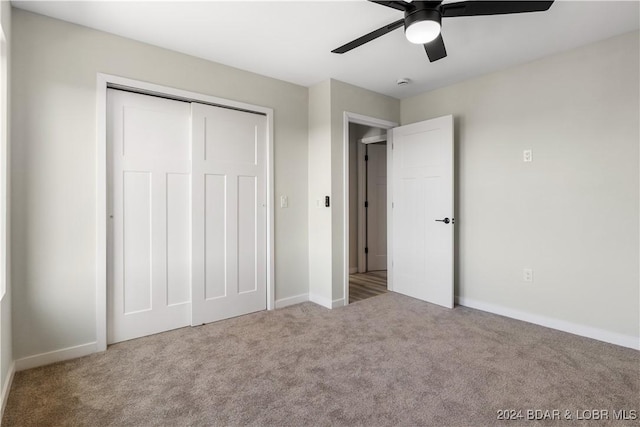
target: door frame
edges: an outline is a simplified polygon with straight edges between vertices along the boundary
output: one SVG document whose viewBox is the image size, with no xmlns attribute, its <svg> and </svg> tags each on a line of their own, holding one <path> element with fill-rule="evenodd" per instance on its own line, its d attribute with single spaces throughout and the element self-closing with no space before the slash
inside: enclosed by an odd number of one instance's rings
<svg viewBox="0 0 640 427">
<path fill-rule="evenodd" d="M 366 240 L 366 211 L 364 207 L 364 203 L 366 200 L 366 193 L 365 189 L 366 185 L 366 164 L 364 157 L 366 154 L 366 145 L 357 141 L 357 166 L 358 170 L 357 179 L 357 211 L 358 219 L 357 248 L 357 272 L 362 273 L 366 272 L 365 240 Z"/>
<path fill-rule="evenodd" d="M 368 257 L 365 251 L 365 243 L 368 238 L 368 228 L 366 227 L 368 210 L 363 206 L 368 197 L 367 191 L 368 189 L 367 185 L 368 161 L 364 161 L 364 157 L 368 152 L 368 145 L 387 141 L 387 135 L 381 136 L 375 136 L 363 138 L 357 141 L 357 162 L 358 172 L 357 176 L 358 206 L 358 214 L 357 273 L 363 273 L 367 271 L 368 263 Z"/>
<path fill-rule="evenodd" d="M 349 200 L 349 124 L 351 123 L 380 128 L 387 130 L 387 139 L 390 135 L 389 130 L 399 125 L 398 123 L 361 114 L 343 111 L 343 184 L 343 252 L 343 285 L 344 305 L 349 305 Z M 387 228 L 389 231 L 389 216 L 387 216 Z M 390 206 L 389 197 L 386 203 Z M 387 245 L 389 248 L 389 239 Z"/>
<path fill-rule="evenodd" d="M 267 262 L 267 310 L 275 309 L 274 242 L 274 184 L 273 109 L 165 86 L 103 73 L 97 73 L 96 100 L 96 232 L 96 351 L 104 351 L 107 347 L 107 264 L 108 214 L 107 209 L 108 183 L 106 126 L 107 112 L 107 89 L 111 87 L 128 88 L 138 93 L 185 101 L 199 102 L 222 107 L 263 114 L 267 117 L 267 151 L 266 155 L 267 211 L 267 246 L 266 250 Z"/>
<path fill-rule="evenodd" d="M 371 233 L 375 233 L 369 225 L 369 214 L 373 211 L 371 206 L 364 208 L 364 200 L 371 202 L 369 190 L 369 177 L 371 172 L 370 167 L 372 160 L 370 156 L 372 156 L 369 146 L 371 144 L 379 143 L 387 141 L 387 136 L 385 135 L 382 137 L 376 137 L 375 140 L 371 139 L 367 142 L 362 141 L 362 145 L 364 145 L 366 154 L 370 158 L 366 161 L 363 161 L 366 172 L 364 175 L 364 179 L 366 180 L 366 184 L 363 189 L 364 196 L 359 207 L 362 216 L 357 219 L 362 222 L 367 226 L 362 228 L 363 230 L 363 235 L 362 239 L 363 243 L 363 248 L 359 256 L 362 256 L 363 262 L 365 266 L 364 272 L 372 271 L 376 271 L 376 269 L 371 267 L 371 264 L 369 258 L 369 252 L 365 253 L 364 247 L 370 248 L 370 241 Z M 391 223 L 385 224 L 385 238 L 388 233 L 388 227 Z M 384 148 L 385 164 L 386 162 L 387 148 L 385 144 Z M 387 177 L 386 182 L 388 188 L 389 179 Z M 378 169 L 374 167 L 373 172 L 375 173 Z M 387 207 L 385 202 L 384 208 L 386 212 Z M 379 237 L 382 233 L 378 233 Z M 389 269 L 387 265 L 387 270 Z"/>
</svg>

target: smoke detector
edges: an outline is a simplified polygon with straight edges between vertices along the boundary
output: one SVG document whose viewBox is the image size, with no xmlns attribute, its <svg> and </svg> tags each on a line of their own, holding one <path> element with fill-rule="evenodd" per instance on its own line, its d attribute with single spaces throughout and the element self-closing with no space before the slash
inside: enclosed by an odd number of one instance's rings
<svg viewBox="0 0 640 427">
<path fill-rule="evenodd" d="M 410 83 L 410 79 L 408 78 L 399 78 L 396 83 L 397 83 L 398 86 L 405 86 L 409 84 Z"/>
</svg>

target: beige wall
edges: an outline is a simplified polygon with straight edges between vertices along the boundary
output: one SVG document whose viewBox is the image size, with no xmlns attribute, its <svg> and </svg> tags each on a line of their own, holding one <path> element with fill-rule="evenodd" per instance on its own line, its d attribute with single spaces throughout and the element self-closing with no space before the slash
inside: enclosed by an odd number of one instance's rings
<svg viewBox="0 0 640 427">
<path fill-rule="evenodd" d="M 455 120 L 457 160 L 457 222 L 457 293 L 463 300 L 605 331 L 625 337 L 638 337 L 639 333 L 639 48 L 639 33 L 635 32 L 404 100 L 401 104 L 402 125 L 453 113 Z M 524 266 L 534 270 L 534 283 L 525 283 L 522 279 Z M 533 163 L 522 163 L 523 149 L 533 149 Z"/>
<path fill-rule="evenodd" d="M 331 229 L 331 208 L 326 208 L 324 204 L 324 197 L 331 194 L 331 147 L 330 143 L 331 127 L 330 81 L 325 81 L 309 88 L 309 146 L 308 169 L 309 198 L 308 202 L 309 256 L 309 296 L 311 300 L 326 306 L 330 304 L 331 298 Z"/>
<path fill-rule="evenodd" d="M 289 208 L 275 210 L 276 300 L 306 293 L 308 288 L 307 187 L 308 130 L 307 121 L 308 89 L 302 87 L 20 10 L 13 9 L 13 91 L 17 94 L 13 103 L 13 154 L 12 242 L 14 291 L 13 308 L 15 357 L 19 358 L 95 341 L 95 222 L 96 73 L 101 72 L 273 108 L 275 117 L 275 194 L 289 196 Z"/>
</svg>

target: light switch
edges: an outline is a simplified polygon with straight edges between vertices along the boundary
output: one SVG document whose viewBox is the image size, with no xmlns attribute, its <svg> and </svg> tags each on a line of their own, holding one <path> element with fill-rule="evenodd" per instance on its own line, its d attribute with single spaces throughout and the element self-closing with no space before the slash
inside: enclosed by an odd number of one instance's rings
<svg viewBox="0 0 640 427">
<path fill-rule="evenodd" d="M 280 197 L 280 207 L 283 208 L 288 208 L 288 197 L 283 195 L 283 196 Z"/>
</svg>

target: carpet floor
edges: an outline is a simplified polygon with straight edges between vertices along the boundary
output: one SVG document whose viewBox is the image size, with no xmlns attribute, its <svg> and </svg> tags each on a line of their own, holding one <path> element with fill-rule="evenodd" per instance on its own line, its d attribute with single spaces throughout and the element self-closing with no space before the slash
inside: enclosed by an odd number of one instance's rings
<svg viewBox="0 0 640 427">
<path fill-rule="evenodd" d="M 109 346 L 106 352 L 17 373 L 13 382 L 2 426 L 199 426 L 208 425 L 301 426 L 472 426 L 495 425 L 638 425 L 638 421 L 615 421 L 614 410 L 631 418 L 640 411 L 640 352 L 463 307 L 449 310 L 390 292 L 338 309 L 328 310 L 309 302 L 270 312 L 261 312 L 198 327 L 180 329 Z M 560 410 L 561 420 L 527 421 L 527 410 Z M 498 421 L 501 410 L 522 411 L 523 420 Z M 596 408 L 609 411 L 606 420 L 579 420 Z M 565 421 L 566 410 L 573 420 Z"/>
</svg>

